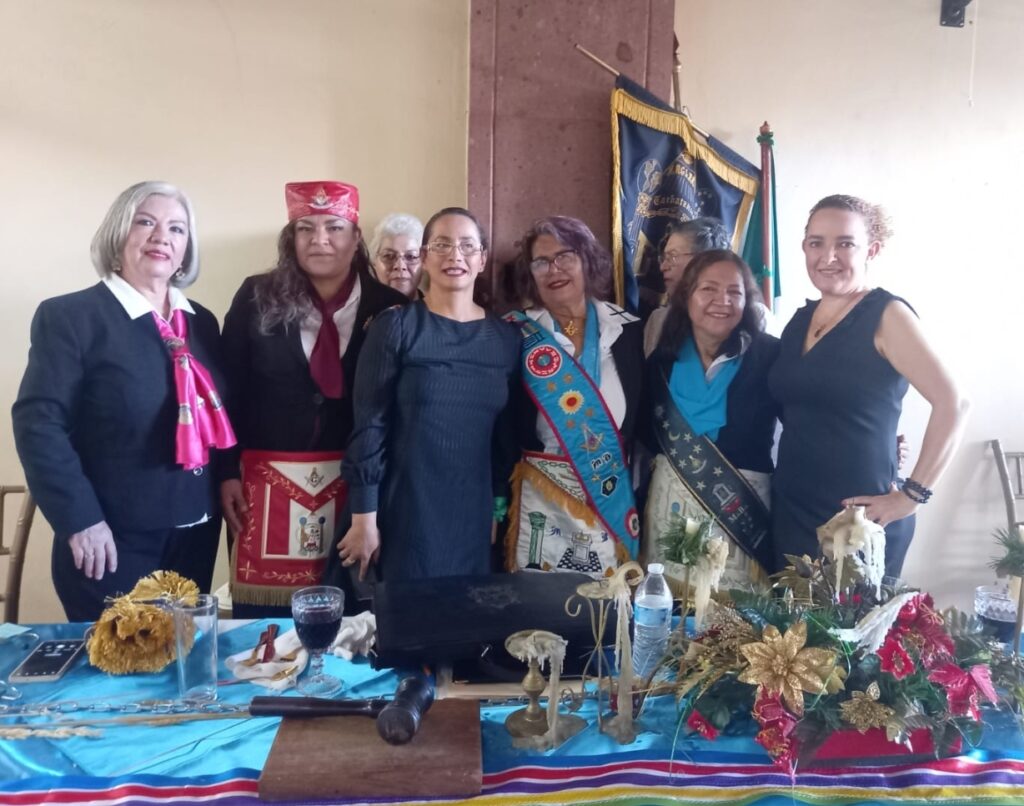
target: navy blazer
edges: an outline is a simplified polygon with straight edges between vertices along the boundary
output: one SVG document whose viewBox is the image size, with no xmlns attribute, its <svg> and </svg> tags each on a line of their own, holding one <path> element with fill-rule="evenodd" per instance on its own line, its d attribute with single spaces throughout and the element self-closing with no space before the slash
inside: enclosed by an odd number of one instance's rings
<svg viewBox="0 0 1024 806">
<path fill-rule="evenodd" d="M 241 449 L 280 451 L 342 451 L 345 447 L 352 428 L 352 395 L 358 358 L 370 321 L 381 310 L 410 301 L 405 296 L 360 272 L 360 295 L 351 337 L 342 360 L 346 395 L 340 400 L 325 399 L 310 374 L 309 363 L 302 346 L 300 327 L 277 325 L 265 334 L 260 332 L 258 310 L 254 296 L 257 285 L 266 281 L 266 274 L 247 277 L 236 294 L 224 321 L 223 348 L 228 381 L 224 396 L 238 439 L 238 449 L 224 452 L 220 470 L 221 479 L 239 478 L 238 454 Z"/>
<path fill-rule="evenodd" d="M 150 531 L 190 524 L 220 513 L 215 474 L 202 467 L 188 472 L 176 463 L 175 440 L 178 410 L 172 363 L 151 315 L 132 319 L 102 281 L 91 288 L 43 301 L 33 319 L 28 363 L 12 413 L 16 446 L 30 490 L 58 535 L 67 536 L 105 520 L 115 535 L 120 531 Z M 189 350 L 210 372 L 218 389 L 222 388 L 217 320 L 209 311 L 192 302 L 195 314 L 187 314 Z"/>
<path fill-rule="evenodd" d="M 767 380 L 769 371 L 779 355 L 780 339 L 759 331 L 753 335 L 750 345 L 743 355 L 741 364 L 727 391 L 726 424 L 720 428 L 715 445 L 735 468 L 767 473 L 775 471 L 772 455 L 776 425 L 781 413 L 780 407 L 769 392 Z M 647 361 L 649 375 L 648 382 L 651 386 L 662 383 L 659 374 L 670 379 L 674 362 L 655 351 Z M 645 399 L 645 421 L 639 435 L 646 448 L 654 454 L 661 453 L 661 448 L 654 433 L 650 399 Z"/>
</svg>

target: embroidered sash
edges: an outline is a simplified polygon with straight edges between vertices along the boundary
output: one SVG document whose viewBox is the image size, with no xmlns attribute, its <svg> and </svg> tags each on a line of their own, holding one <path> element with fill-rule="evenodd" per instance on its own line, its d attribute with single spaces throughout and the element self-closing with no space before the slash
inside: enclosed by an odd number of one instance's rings
<svg viewBox="0 0 1024 806">
<path fill-rule="evenodd" d="M 582 489 L 588 503 L 613 538 L 635 559 L 638 553 L 639 521 L 631 484 L 631 479 L 620 435 L 598 389 L 572 356 L 565 352 L 551 333 L 521 312 L 514 312 L 507 317 L 519 326 L 521 331 L 523 376 L 525 387 L 554 433 Z"/>
<path fill-rule="evenodd" d="M 764 503 L 747 481 L 720 452 L 713 442 L 706 437 L 694 434 L 672 398 L 667 379 L 661 369 L 653 393 L 656 435 L 662 452 L 680 481 L 698 500 L 742 549 L 765 568 L 772 566 L 772 547 L 770 539 L 770 515 Z"/>
<path fill-rule="evenodd" d="M 305 586 L 319 584 L 325 568 L 337 521 L 347 497 L 347 486 L 340 476 L 341 452 L 299 452 L 247 451 L 242 452 L 242 486 L 249 512 L 246 528 L 236 541 L 233 549 L 231 589 L 233 600 L 246 604 L 287 606 L 294 591 Z"/>
</svg>

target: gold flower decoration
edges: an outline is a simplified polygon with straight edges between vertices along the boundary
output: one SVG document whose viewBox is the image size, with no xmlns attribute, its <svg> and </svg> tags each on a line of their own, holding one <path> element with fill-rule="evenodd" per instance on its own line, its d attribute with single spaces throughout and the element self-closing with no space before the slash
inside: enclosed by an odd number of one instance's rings
<svg viewBox="0 0 1024 806">
<path fill-rule="evenodd" d="M 174 622 L 170 607 L 172 601 L 181 600 L 194 605 L 199 592 L 194 582 L 174 572 L 157 571 L 139 581 L 130 593 L 112 600 L 94 626 L 87 645 L 90 664 L 111 674 L 123 674 L 160 671 L 173 661 L 176 655 Z"/>
<path fill-rule="evenodd" d="M 836 669 L 836 652 L 821 648 L 805 648 L 807 628 L 803 621 L 797 621 L 782 635 L 776 627 L 769 625 L 762 631 L 762 641 L 745 644 L 739 648 L 750 665 L 739 676 L 740 681 L 762 687 L 771 692 L 778 692 L 789 710 L 799 718 L 804 713 L 804 692 L 815 694 L 841 690 L 843 686 L 843 674 Z"/>
<path fill-rule="evenodd" d="M 151 574 L 140 579 L 127 597 L 134 601 L 143 601 L 164 600 L 175 601 L 180 600 L 191 606 L 196 604 L 199 590 L 195 582 L 172 571 L 157 570 Z"/>
<path fill-rule="evenodd" d="M 893 709 L 877 701 L 880 696 L 880 691 L 877 683 L 872 682 L 865 691 L 851 691 L 851 699 L 840 704 L 842 718 L 857 729 L 862 734 L 871 728 L 885 727 L 889 719 L 895 713 Z"/>
</svg>

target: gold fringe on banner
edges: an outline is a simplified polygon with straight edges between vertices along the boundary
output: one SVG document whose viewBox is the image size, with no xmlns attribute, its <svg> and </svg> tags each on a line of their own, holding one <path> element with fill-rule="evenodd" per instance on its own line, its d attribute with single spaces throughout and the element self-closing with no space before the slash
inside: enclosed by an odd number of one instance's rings
<svg viewBox="0 0 1024 806">
<path fill-rule="evenodd" d="M 612 248 L 616 301 L 621 306 L 625 306 L 625 266 L 622 225 L 621 190 L 622 185 L 619 119 L 620 115 L 654 130 L 679 137 L 688 153 L 706 163 L 719 178 L 742 191 L 744 196 L 737 215 L 732 240 L 733 250 L 739 252 L 741 247 L 740 241 L 760 184 L 759 179 L 746 174 L 724 160 L 700 138 L 693 125 L 686 116 L 653 107 L 640 101 L 621 88 L 612 92 L 611 113 L 611 127 L 613 160 L 612 203 Z"/>
</svg>

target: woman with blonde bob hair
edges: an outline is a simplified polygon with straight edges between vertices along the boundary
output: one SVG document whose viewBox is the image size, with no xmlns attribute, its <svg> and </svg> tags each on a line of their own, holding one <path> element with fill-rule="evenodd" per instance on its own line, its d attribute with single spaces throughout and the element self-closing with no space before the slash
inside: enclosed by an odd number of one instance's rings
<svg viewBox="0 0 1024 806">
<path fill-rule="evenodd" d="M 43 301 L 33 319 L 28 364 L 12 414 L 17 448 L 31 491 L 55 532 L 51 575 L 69 621 L 95 621 L 108 597 L 131 589 L 140 577 L 160 569 L 177 571 L 209 591 L 220 531 L 220 514 L 215 473 L 209 471 L 216 450 L 234 445 L 234 433 L 222 407 L 218 325 L 214 316 L 179 291 L 197 279 L 199 267 L 194 214 L 186 194 L 165 182 L 142 182 L 124 190 L 109 209 L 92 242 L 92 261 L 103 280 L 92 288 Z"/>
</svg>

